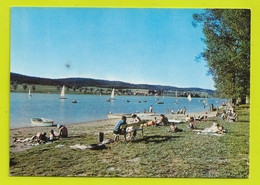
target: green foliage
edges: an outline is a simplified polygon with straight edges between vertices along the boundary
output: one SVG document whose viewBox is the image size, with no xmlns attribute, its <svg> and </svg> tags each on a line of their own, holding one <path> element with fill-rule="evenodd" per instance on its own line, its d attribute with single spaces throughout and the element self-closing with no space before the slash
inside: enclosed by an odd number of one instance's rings
<svg viewBox="0 0 260 185">
<path fill-rule="evenodd" d="M 250 94 L 250 10 L 244 9 L 208 9 L 203 13 L 193 15 L 194 20 L 193 25 L 196 26 L 200 23 L 203 27 L 203 32 L 205 37 L 204 41 L 206 45 L 204 52 L 200 54 L 199 58 L 201 57 L 206 60 L 209 68 L 209 73 L 212 74 L 218 94 L 222 95 L 224 97 L 229 97 L 235 99 L 239 98 L 243 99 Z"/>
</svg>

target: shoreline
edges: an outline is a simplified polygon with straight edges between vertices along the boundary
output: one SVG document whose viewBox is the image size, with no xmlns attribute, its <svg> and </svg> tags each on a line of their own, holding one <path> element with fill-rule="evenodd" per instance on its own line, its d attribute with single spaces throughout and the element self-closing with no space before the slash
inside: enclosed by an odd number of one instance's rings
<svg viewBox="0 0 260 185">
<path fill-rule="evenodd" d="M 121 118 L 115 118 L 111 119 L 99 120 L 94 121 L 78 123 L 70 124 L 64 124 L 68 128 L 69 136 L 68 138 L 72 137 L 76 137 L 80 135 L 98 135 L 99 132 L 103 132 L 105 136 L 111 133 L 112 133 L 113 129 L 115 125 L 120 119 Z M 10 129 L 9 136 L 9 142 L 10 152 L 17 153 L 15 152 L 20 152 L 31 148 L 35 146 L 31 143 L 25 142 L 14 142 L 15 138 L 19 139 L 23 139 L 30 138 L 35 135 L 39 132 L 46 132 L 48 137 L 50 135 L 49 134 L 52 129 L 57 132 L 58 132 L 58 130 L 56 126 L 32 126 L 30 127 L 26 127 Z M 165 114 L 165 115 L 169 120 L 173 119 L 182 120 L 185 118 L 187 114 L 186 115 L 182 114 Z M 213 112 L 205 114 L 205 112 L 198 112 L 190 113 L 187 115 L 192 116 L 196 115 L 197 116 L 201 116 L 205 115 L 209 118 L 215 116 L 216 112 L 216 111 Z M 139 117 L 143 120 L 147 121 L 154 120 L 154 116 L 155 117 L 159 120 L 159 115 L 155 115 L 153 116 L 149 116 Z M 132 118 L 128 118 L 127 121 L 132 122 Z"/>
<path fill-rule="evenodd" d="M 169 119 L 173 119 L 178 118 L 182 119 L 186 117 L 187 115 L 190 116 L 194 116 L 192 117 L 199 116 L 206 116 L 211 117 L 216 114 L 217 111 L 208 112 L 206 111 L 204 112 L 194 112 L 188 113 L 184 115 L 185 114 L 173 114 L 169 113 L 167 114 L 163 114 Z M 89 124 L 98 122 L 105 121 L 105 122 L 109 120 L 118 120 L 121 118 L 108 118 L 104 119 L 100 119 L 91 121 L 77 122 L 79 123 L 62 124 L 67 126 L 70 125 L 74 125 Z M 56 128 L 56 124 L 55 126 L 28 126 L 15 128 L 11 128 L 9 129 L 10 131 L 13 130 L 36 128 L 36 127 L 43 128 Z M 147 116 L 139 117 L 143 120 L 147 120 L 145 118 L 153 119 L 155 116 L 156 118 L 160 116 L 160 114 L 156 114 L 156 115 L 151 116 Z M 205 113 L 206 112 L 208 113 Z"/>
</svg>

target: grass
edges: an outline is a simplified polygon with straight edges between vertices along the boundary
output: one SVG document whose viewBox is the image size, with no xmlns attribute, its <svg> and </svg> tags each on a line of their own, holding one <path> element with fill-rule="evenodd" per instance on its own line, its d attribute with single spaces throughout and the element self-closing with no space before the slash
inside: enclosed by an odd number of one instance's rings
<svg viewBox="0 0 260 185">
<path fill-rule="evenodd" d="M 181 177 L 188 178 L 192 177 L 201 178 L 248 178 L 249 174 L 249 110 L 238 110 L 239 118 L 238 122 L 229 123 L 216 118 L 201 123 L 197 123 L 196 126 L 202 129 L 211 126 L 212 122 L 217 122 L 229 131 L 222 137 L 207 135 L 199 135 L 187 129 L 185 124 L 176 125 L 184 130 L 184 132 L 176 133 L 172 133 L 168 132 L 169 127 L 165 126 L 157 127 L 144 127 L 144 137 L 138 132 L 137 137 L 133 140 L 126 143 L 122 141 L 117 143 L 113 143 L 106 145 L 109 149 L 99 150 L 73 150 L 68 146 L 80 143 L 85 145 L 97 143 L 98 136 L 94 134 L 105 129 L 113 129 L 104 127 L 94 128 L 89 127 L 87 132 L 82 132 L 67 139 L 61 139 L 53 143 L 40 145 L 24 151 L 16 153 L 10 153 L 10 175 L 15 176 L 64 176 L 113 177 Z M 105 135 L 105 138 L 113 138 L 112 132 Z M 65 145 L 61 148 L 55 148 L 56 145 Z M 74 128 L 77 133 L 80 128 Z"/>
</svg>

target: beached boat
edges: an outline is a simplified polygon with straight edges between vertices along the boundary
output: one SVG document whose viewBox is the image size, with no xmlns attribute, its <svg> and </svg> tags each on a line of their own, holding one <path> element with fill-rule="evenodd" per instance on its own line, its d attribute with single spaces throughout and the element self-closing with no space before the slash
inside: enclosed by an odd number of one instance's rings
<svg viewBox="0 0 260 185">
<path fill-rule="evenodd" d="M 148 112 L 144 113 L 135 113 L 136 115 L 140 117 L 147 116 L 152 116 L 156 114 L 156 112 Z"/>
<path fill-rule="evenodd" d="M 64 84 L 61 91 L 60 98 L 58 99 L 67 99 L 65 96 L 65 87 Z"/>
<path fill-rule="evenodd" d="M 32 118 L 31 120 L 31 124 L 34 126 L 55 126 L 54 123 L 54 121 L 50 119 L 40 118 Z"/>
<path fill-rule="evenodd" d="M 106 115 L 108 116 L 107 117 L 110 119 L 117 118 L 122 118 L 120 117 L 124 116 L 128 118 L 131 117 L 131 113 L 129 114 L 114 114 L 110 113 Z"/>
</svg>

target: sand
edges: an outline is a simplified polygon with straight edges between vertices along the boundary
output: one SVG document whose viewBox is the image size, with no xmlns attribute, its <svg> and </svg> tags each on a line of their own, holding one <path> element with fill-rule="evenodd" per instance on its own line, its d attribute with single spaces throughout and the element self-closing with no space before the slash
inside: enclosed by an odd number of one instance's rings
<svg viewBox="0 0 260 185">
<path fill-rule="evenodd" d="M 67 124 L 69 125 L 64 124 L 68 129 L 69 133 L 69 137 L 73 137 L 77 136 L 81 134 L 98 135 L 98 134 L 101 130 L 104 134 L 112 133 L 112 131 L 115 125 L 119 120 L 120 119 L 108 119 L 104 120 L 101 120 L 82 123 L 76 124 Z M 14 138 L 23 139 L 30 138 L 35 135 L 39 132 L 46 132 L 48 136 L 51 130 L 52 129 L 57 132 L 58 132 L 58 128 L 54 126 L 55 127 L 37 127 L 33 126 L 35 127 L 26 127 L 22 128 L 10 129 L 10 152 L 20 152 L 29 149 L 35 145 L 37 143 L 23 142 L 24 143 L 18 142 L 14 142 Z M 184 120 L 186 116 L 187 115 L 179 114 L 167 114 L 165 115 L 170 121 L 171 119 L 178 120 Z M 216 112 L 211 112 L 206 114 L 203 112 L 197 112 L 195 113 L 188 113 L 189 116 L 194 116 L 196 117 L 200 115 L 201 116 L 214 117 L 216 114 Z M 156 117 L 158 121 L 160 117 L 161 116 L 158 115 L 154 116 L 149 116 L 141 117 L 142 120 L 147 120 L 145 121 L 154 120 L 154 117 Z M 127 121 L 131 122 L 133 120 L 129 117 Z"/>
</svg>

